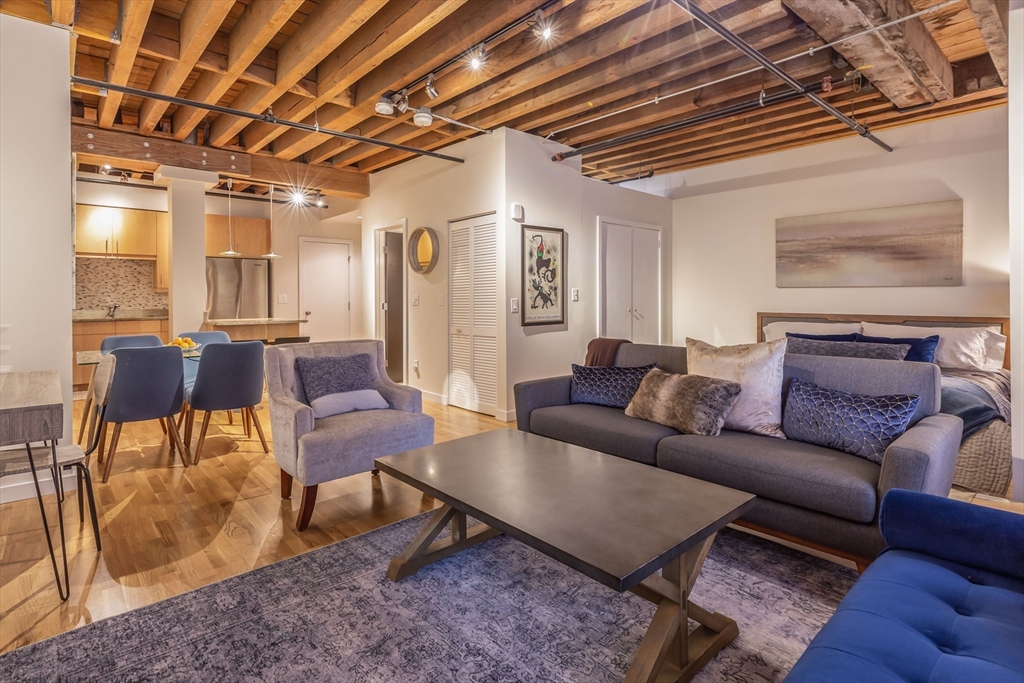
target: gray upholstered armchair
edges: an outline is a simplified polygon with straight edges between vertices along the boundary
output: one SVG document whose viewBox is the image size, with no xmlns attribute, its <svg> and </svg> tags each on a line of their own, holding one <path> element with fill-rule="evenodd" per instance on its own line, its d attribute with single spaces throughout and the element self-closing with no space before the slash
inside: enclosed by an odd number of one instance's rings
<svg viewBox="0 0 1024 683">
<path fill-rule="evenodd" d="M 374 458 L 433 444 L 433 418 L 422 413 L 422 398 L 419 390 L 392 382 L 385 372 L 383 342 L 375 340 L 361 340 L 269 346 L 264 353 L 275 458 L 281 470 L 282 498 L 290 498 L 293 477 L 304 487 L 297 525 L 298 530 L 303 530 L 309 525 L 319 484 L 365 471 L 372 471 Z M 390 409 L 359 411 L 315 419 L 307 400 L 295 364 L 296 357 L 349 356 L 363 353 L 371 355 L 372 384 L 388 402 Z"/>
</svg>

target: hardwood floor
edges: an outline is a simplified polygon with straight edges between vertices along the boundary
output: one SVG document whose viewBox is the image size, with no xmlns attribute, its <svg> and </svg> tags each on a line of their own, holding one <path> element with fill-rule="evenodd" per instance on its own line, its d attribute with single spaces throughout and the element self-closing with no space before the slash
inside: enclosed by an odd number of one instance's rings
<svg viewBox="0 0 1024 683">
<path fill-rule="evenodd" d="M 69 493 L 65 505 L 72 597 L 64 604 L 58 599 L 35 498 L 0 505 L 0 653 L 124 611 L 143 606 L 436 508 L 438 502 L 385 475 L 372 477 L 368 472 L 321 485 L 310 527 L 301 533 L 294 530 L 302 489 L 297 485 L 291 500 L 281 500 L 279 472 L 272 454 L 264 454 L 257 436 L 246 440 L 238 414 L 230 426 L 223 411 L 213 417 L 199 466 L 186 469 L 169 455 L 167 439 L 156 422 L 125 425 L 108 485 L 100 483 L 100 469 L 94 456 L 91 461 L 104 551 L 96 553 L 90 525 L 78 519 L 76 493 Z M 436 443 L 485 431 L 513 426 L 482 415 L 425 402 L 423 410 L 434 417 Z M 259 414 L 270 438 L 269 414 L 265 402 Z M 55 498 L 47 497 L 49 520 L 56 520 Z M 76 401 L 75 434 L 83 405 Z"/>
</svg>

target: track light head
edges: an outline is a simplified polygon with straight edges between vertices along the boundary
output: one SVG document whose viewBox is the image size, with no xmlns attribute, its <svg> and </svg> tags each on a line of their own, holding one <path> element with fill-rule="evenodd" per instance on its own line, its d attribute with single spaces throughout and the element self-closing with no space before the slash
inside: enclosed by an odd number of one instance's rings
<svg viewBox="0 0 1024 683">
<path fill-rule="evenodd" d="M 435 83 L 435 74 L 431 73 L 427 76 L 427 81 L 425 87 L 425 92 L 431 99 L 435 99 L 439 97 L 439 94 L 436 88 Z"/>
<path fill-rule="evenodd" d="M 413 121 L 416 126 L 423 127 L 429 127 L 433 122 L 433 117 L 431 109 L 427 107 L 420 107 L 414 112 Z"/>
<path fill-rule="evenodd" d="M 537 37 L 544 41 L 548 41 L 554 37 L 554 29 L 551 20 L 544 17 L 542 12 L 538 10 L 535 15 L 533 22 L 534 32 Z"/>
<path fill-rule="evenodd" d="M 474 70 L 480 70 L 486 62 L 486 48 L 484 44 L 481 44 L 471 52 L 469 62 L 470 67 Z"/>
<path fill-rule="evenodd" d="M 293 204 L 298 205 L 303 204 L 306 198 L 304 193 L 298 189 L 294 189 L 290 194 L 290 200 Z"/>
<path fill-rule="evenodd" d="M 389 116 L 394 114 L 394 105 L 390 98 L 386 95 L 379 98 L 374 107 L 376 113 L 385 116 Z"/>
<path fill-rule="evenodd" d="M 391 96 L 392 101 L 399 112 L 403 114 L 409 110 L 408 92 L 406 88 Z"/>
<path fill-rule="evenodd" d="M 322 193 L 318 191 L 315 202 L 317 207 L 322 208 L 325 206 L 325 201 Z"/>
</svg>

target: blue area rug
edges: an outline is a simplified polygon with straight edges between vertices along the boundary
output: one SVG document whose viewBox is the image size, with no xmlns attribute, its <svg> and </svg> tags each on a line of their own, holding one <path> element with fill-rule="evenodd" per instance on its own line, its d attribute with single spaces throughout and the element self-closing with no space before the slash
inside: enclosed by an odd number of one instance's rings
<svg viewBox="0 0 1024 683">
<path fill-rule="evenodd" d="M 654 606 L 629 593 L 619 594 L 508 537 L 498 537 L 428 567 L 395 585 L 383 576 L 389 562 L 413 538 L 426 519 L 423 515 L 24 647 L 0 657 L 0 681 L 326 681 L 437 682 L 536 681 L 584 682 L 621 681 L 653 614 Z M 741 635 L 701 671 L 695 680 L 752 683 L 782 679 L 856 579 L 856 572 L 740 532 L 726 530 L 716 539 L 693 593 L 695 603 L 736 619 Z"/>
</svg>

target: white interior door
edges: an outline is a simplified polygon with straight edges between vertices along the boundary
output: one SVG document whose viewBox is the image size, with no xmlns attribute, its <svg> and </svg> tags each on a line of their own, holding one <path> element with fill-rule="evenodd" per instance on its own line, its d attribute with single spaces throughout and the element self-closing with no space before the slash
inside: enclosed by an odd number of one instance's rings
<svg viewBox="0 0 1024 683">
<path fill-rule="evenodd" d="M 448 398 L 450 404 L 483 413 L 496 414 L 497 392 L 497 231 L 493 215 L 451 223 L 449 233 L 450 263 L 449 278 L 450 353 Z"/>
<path fill-rule="evenodd" d="M 632 229 L 627 226 L 607 223 L 603 232 L 604 247 L 603 252 L 604 276 L 601 280 L 602 294 L 601 299 L 604 305 L 604 329 L 602 336 L 619 339 L 632 339 Z"/>
<path fill-rule="evenodd" d="M 351 245 L 347 242 L 300 237 L 299 269 L 300 317 L 309 318 L 302 331 L 303 336 L 309 336 L 311 342 L 346 340 L 350 338 L 350 267 Z"/>
<path fill-rule="evenodd" d="M 632 232 L 632 343 L 660 344 L 660 233 L 654 229 L 634 228 Z"/>
</svg>

